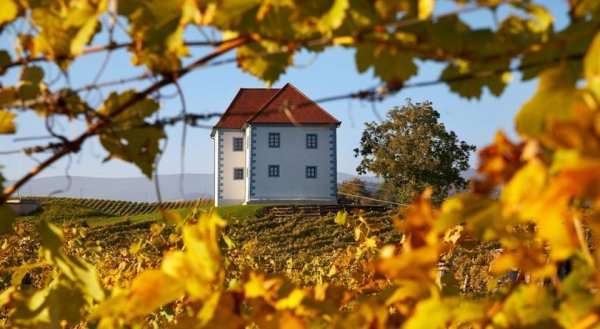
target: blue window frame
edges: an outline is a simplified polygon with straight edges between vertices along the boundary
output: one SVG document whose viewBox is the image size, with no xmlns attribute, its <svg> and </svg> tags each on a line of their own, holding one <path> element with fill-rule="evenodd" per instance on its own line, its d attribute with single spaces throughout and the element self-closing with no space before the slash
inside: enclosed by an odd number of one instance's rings
<svg viewBox="0 0 600 329">
<path fill-rule="evenodd" d="M 234 180 L 243 180 L 244 176 L 244 169 L 242 168 L 234 168 Z"/>
<path fill-rule="evenodd" d="M 317 178 L 317 167 L 315 166 L 306 166 L 306 170 L 305 175 L 306 173 L 306 178 Z"/>
<path fill-rule="evenodd" d="M 317 134 L 306 134 L 306 148 L 309 149 L 317 149 L 318 145 L 318 139 Z"/>
<path fill-rule="evenodd" d="M 268 144 L 269 148 L 279 148 L 280 146 L 280 133 L 269 133 L 268 136 Z"/>
<path fill-rule="evenodd" d="M 233 151 L 243 151 L 243 143 L 244 145 L 243 138 L 241 137 L 234 137 L 233 140 Z"/>
<path fill-rule="evenodd" d="M 268 176 L 271 177 L 279 177 L 280 175 L 280 166 L 278 165 L 269 165 L 268 168 Z"/>
</svg>

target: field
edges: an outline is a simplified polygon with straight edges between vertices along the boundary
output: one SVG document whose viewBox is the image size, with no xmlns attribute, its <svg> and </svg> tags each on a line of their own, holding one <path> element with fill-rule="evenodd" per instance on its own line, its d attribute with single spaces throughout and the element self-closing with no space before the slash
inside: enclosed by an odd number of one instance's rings
<svg viewBox="0 0 600 329">
<path fill-rule="evenodd" d="M 399 210 L 381 210 L 357 209 L 349 210 L 347 225 L 336 224 L 334 220 L 336 213 L 331 211 L 322 215 L 294 209 L 284 213 L 273 211 L 270 206 L 249 205 L 220 207 L 217 211 L 228 223 L 224 233 L 231 245 L 221 244 L 222 251 L 234 266 L 229 269 L 232 275 L 237 275 L 245 269 L 258 269 L 267 273 L 283 274 L 294 281 L 303 284 L 312 284 L 325 281 L 348 285 L 358 284 L 350 272 L 332 273 L 331 267 L 342 254 L 359 245 L 355 227 L 361 226 L 365 233 L 374 238 L 378 246 L 397 243 L 401 240 L 401 233 L 394 227 L 392 219 L 398 216 Z M 12 270 L 21 265 L 40 261 L 37 252 L 39 243 L 34 224 L 42 219 L 62 226 L 67 242 L 65 246 L 69 253 L 81 256 L 96 265 L 107 286 L 122 285 L 144 269 L 156 267 L 165 252 L 181 247 L 181 237 L 176 235 L 174 225 L 163 220 L 161 213 L 155 211 L 128 215 L 114 215 L 83 205 L 80 199 L 49 198 L 41 200 L 42 210 L 18 219 L 17 233 L 1 241 L 4 247 L 0 249 L 0 289 L 10 285 Z M 486 291 L 487 277 L 477 278 L 487 271 L 491 255 L 488 250 L 458 249 L 448 261 L 457 280 L 461 282 L 463 292 L 469 293 Z M 173 210 L 185 217 L 193 211 L 209 211 L 212 207 L 205 204 L 194 208 L 178 208 Z M 42 281 L 39 268 L 27 274 Z"/>
<path fill-rule="evenodd" d="M 369 263 L 383 245 L 398 244 L 403 238 L 397 227 L 402 220 L 402 210 L 363 206 L 357 207 L 348 206 L 344 211 L 337 212 L 338 207 L 280 207 L 252 205 L 222 207 L 216 211 L 228 222 L 217 245 L 223 257 L 225 282 L 235 282 L 253 272 L 285 278 L 291 283 L 304 287 L 330 285 L 343 288 L 358 294 L 370 294 L 381 292 L 389 283 L 376 275 Z M 93 265 L 101 286 L 113 291 L 132 288 L 136 278 L 151 269 L 160 268 L 165 255 L 185 249 L 180 223 L 172 222 L 172 214 L 177 213 L 191 225 L 198 218 L 197 214 L 212 211 L 210 206 L 171 209 L 166 219 L 159 211 L 126 215 L 109 214 L 82 204 L 81 200 L 67 199 L 46 199 L 41 201 L 43 209 L 31 215 L 18 218 L 14 233 L 0 238 L 0 291 L 16 286 L 25 293 L 46 287 L 57 278 L 56 268 L 48 264 L 40 250 L 42 237 L 37 223 L 50 222 L 61 228 L 65 239 L 62 248 L 67 255 L 80 257 Z M 494 249 L 484 245 L 469 249 L 458 247 L 446 260 L 442 287 L 457 290 L 463 294 L 474 296 L 488 294 L 488 267 L 495 254 Z M 179 306 L 179 302 L 170 304 L 146 321 L 159 328 Z M 0 324 L 10 316 L 6 309 L 0 309 Z"/>
<path fill-rule="evenodd" d="M 110 286 L 123 284 L 145 268 L 156 267 L 166 251 L 177 248 L 182 244 L 172 224 L 164 221 L 161 213 L 155 211 L 128 215 L 115 215 L 84 205 L 81 200 L 61 198 L 41 200 L 42 210 L 31 215 L 18 218 L 17 233 L 0 241 L 7 247 L 0 249 L 0 289 L 10 285 L 12 270 L 20 265 L 40 261 L 36 250 L 40 246 L 34 225 L 42 219 L 62 226 L 67 241 L 65 245 L 68 253 L 80 255 L 97 266 L 105 285 Z M 335 212 L 323 216 L 305 213 L 299 214 L 273 214 L 268 207 L 257 205 L 220 207 L 217 211 L 229 223 L 224 232 L 231 242 L 230 246 L 222 246 L 223 251 L 236 265 L 236 272 L 246 268 L 259 268 L 268 273 L 288 273 L 293 279 L 303 283 L 309 283 L 327 278 L 323 269 L 328 269 L 337 254 L 356 244 L 354 229 L 348 225 L 339 225 L 334 222 Z M 400 236 L 394 228 L 388 212 L 370 211 L 360 213 L 370 235 L 376 236 L 379 243 L 399 242 Z M 211 207 L 205 204 L 199 207 L 172 209 L 185 217 L 193 211 L 209 211 Z M 35 282 L 43 281 L 42 269 L 36 269 L 27 274 Z M 357 218 L 358 210 L 348 216 L 350 221 Z"/>
</svg>

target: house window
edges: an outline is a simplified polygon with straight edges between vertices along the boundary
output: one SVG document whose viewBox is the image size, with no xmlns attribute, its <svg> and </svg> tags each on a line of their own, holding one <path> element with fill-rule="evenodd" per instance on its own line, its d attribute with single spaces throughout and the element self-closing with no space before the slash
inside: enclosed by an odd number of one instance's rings
<svg viewBox="0 0 600 329">
<path fill-rule="evenodd" d="M 279 177 L 280 175 L 280 169 L 279 165 L 269 165 L 268 168 L 268 176 L 271 177 Z"/>
<path fill-rule="evenodd" d="M 306 166 L 306 178 L 316 178 L 317 176 L 317 167 L 315 166 Z"/>
<path fill-rule="evenodd" d="M 280 133 L 269 133 L 268 138 L 268 142 L 269 148 L 279 148 L 280 146 Z"/>
<path fill-rule="evenodd" d="M 306 137 L 306 148 L 309 149 L 317 149 L 317 134 L 307 134 Z"/>
<path fill-rule="evenodd" d="M 243 151 L 243 138 L 239 137 L 234 137 L 233 140 L 233 151 Z"/>
<path fill-rule="evenodd" d="M 244 169 L 242 168 L 234 168 L 234 180 L 242 180 L 244 177 Z"/>
</svg>

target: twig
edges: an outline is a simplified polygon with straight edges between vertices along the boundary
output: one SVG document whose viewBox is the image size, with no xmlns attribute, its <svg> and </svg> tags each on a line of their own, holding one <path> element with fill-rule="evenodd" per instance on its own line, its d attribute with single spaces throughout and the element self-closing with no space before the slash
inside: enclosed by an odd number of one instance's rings
<svg viewBox="0 0 600 329">
<path fill-rule="evenodd" d="M 183 76 L 197 68 L 208 63 L 213 59 L 222 55 L 250 41 L 250 39 L 244 37 L 240 37 L 223 44 L 208 54 L 180 70 L 176 74 L 165 76 L 160 80 L 138 93 L 122 104 L 111 113 L 110 118 L 114 117 L 118 115 L 134 104 L 144 99 L 151 94 L 165 86 L 171 84 L 175 79 Z M 77 152 L 88 138 L 94 136 L 98 131 L 106 126 L 109 121 L 105 120 L 98 120 L 88 127 L 89 128 L 75 139 L 65 144 L 61 149 L 34 168 L 28 173 L 10 186 L 4 189 L 3 193 L 0 197 L 0 204 L 2 204 L 20 187 L 40 172 L 67 154 Z"/>
</svg>

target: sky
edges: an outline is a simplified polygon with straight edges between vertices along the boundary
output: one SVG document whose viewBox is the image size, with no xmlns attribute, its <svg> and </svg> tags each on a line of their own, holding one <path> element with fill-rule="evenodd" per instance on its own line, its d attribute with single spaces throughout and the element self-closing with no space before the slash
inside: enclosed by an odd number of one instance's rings
<svg viewBox="0 0 600 329">
<path fill-rule="evenodd" d="M 394 106 L 402 106 L 410 98 L 412 102 L 431 101 L 435 110 L 440 113 L 440 119 L 448 129 L 455 131 L 461 139 L 480 148 L 491 142 L 496 131 L 503 130 L 515 139 L 513 118 L 518 109 L 533 93 L 536 87 L 536 81 L 521 82 L 516 74 L 501 97 L 495 97 L 486 91 L 479 100 L 468 100 L 450 92 L 446 85 L 442 85 L 404 90 L 373 107 L 367 102 L 343 100 L 320 105 L 342 122 L 338 132 L 338 171 L 355 175 L 359 159 L 354 157 L 353 149 L 358 147 L 365 122 L 376 121 Z M 371 71 L 359 75 L 354 62 L 354 51 L 340 48 L 333 48 L 317 55 L 304 53 L 296 57 L 295 66 L 288 69 L 273 87 L 280 87 L 289 82 L 314 99 L 356 91 L 378 84 Z M 188 112 L 196 113 L 224 111 L 239 88 L 265 87 L 264 83 L 237 68 L 235 64 L 201 69 L 181 78 L 180 83 L 184 93 Z M 86 143 L 80 153 L 64 159 L 42 172 L 39 176 L 61 176 L 67 173 L 74 176 L 113 177 L 137 177 L 142 175 L 138 168 L 131 164 L 118 160 L 102 161 L 107 157 L 98 141 L 94 139 Z M 189 128 L 185 144 L 183 168 L 185 173 L 213 173 L 213 144 L 209 129 Z M 0 151 L 24 147 L 36 143 L 18 140 L 14 138 L 46 135 L 43 120 L 35 114 L 19 114 L 17 121 L 17 135 L 0 136 Z M 173 174 L 182 172 L 182 125 L 167 128 L 168 139 L 158 167 L 158 174 Z M 69 69 L 68 82 L 73 87 L 85 85 L 93 80 L 105 57 L 102 53 L 86 56 L 74 62 Z M 142 72 L 142 68 L 132 66 L 128 52 L 120 51 L 111 55 L 109 64 L 99 81 L 107 81 L 133 76 Z M 0 155 L 0 166 L 4 167 L 1 171 L 8 180 L 19 178 L 36 165 L 36 160 L 22 154 L 14 155 Z M 428 62 L 419 64 L 419 74 L 408 82 L 436 80 L 443 65 Z M 471 26 L 488 26 L 493 23 L 490 11 L 477 11 L 462 16 Z M 557 17 L 555 25 L 559 29 L 566 21 L 566 4 L 561 0 L 539 1 L 548 6 Z M 161 103 L 161 116 L 175 115 L 181 111 L 181 102 L 179 98 L 173 97 Z M 68 136 L 74 136 L 84 126 L 71 122 L 57 122 L 57 129 Z M 12 70 L 0 79 L 0 83 L 6 84 L 14 81 L 19 70 Z M 87 95 L 89 101 L 95 105 L 102 96 L 106 97 L 110 90 L 103 90 L 103 96 L 93 91 Z M 451 10 L 446 1 L 440 1 L 435 13 L 439 14 Z M 121 90 L 131 88 L 142 89 L 147 83 L 133 83 L 117 88 Z M 5 36 L 0 38 L 0 48 L 11 49 L 11 41 Z M 191 58 L 201 55 L 207 49 L 193 49 Z M 93 42 L 100 44 L 106 41 L 106 35 L 98 35 Z M 53 68 L 46 80 L 51 80 L 59 73 Z M 166 88 L 164 95 L 174 95 L 174 88 Z M 472 155 L 470 162 L 473 167 L 477 164 L 476 155 Z M 66 78 L 60 78 L 58 84 L 66 84 Z M 197 36 L 190 32 L 186 37 L 192 39 Z M 48 155 L 37 155 L 37 161 Z M 232 53 L 222 58 L 232 58 Z M 213 125 L 215 120 L 206 123 Z"/>
</svg>

